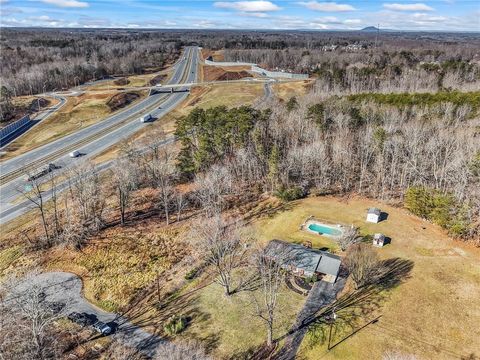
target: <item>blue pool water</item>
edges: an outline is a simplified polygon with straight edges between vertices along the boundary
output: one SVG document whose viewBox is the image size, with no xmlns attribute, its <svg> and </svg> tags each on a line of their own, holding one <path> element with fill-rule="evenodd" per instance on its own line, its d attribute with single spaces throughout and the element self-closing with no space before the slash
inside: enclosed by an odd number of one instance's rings
<svg viewBox="0 0 480 360">
<path fill-rule="evenodd" d="M 319 233 L 332 236 L 340 236 L 342 233 L 342 231 L 333 227 L 315 223 L 313 223 L 308 226 L 309 231 L 310 230 Z"/>
</svg>

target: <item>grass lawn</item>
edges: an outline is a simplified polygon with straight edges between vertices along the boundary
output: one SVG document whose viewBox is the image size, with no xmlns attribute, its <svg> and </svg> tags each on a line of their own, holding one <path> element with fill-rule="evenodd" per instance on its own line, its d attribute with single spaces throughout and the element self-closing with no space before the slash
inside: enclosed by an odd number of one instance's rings
<svg viewBox="0 0 480 360">
<path fill-rule="evenodd" d="M 297 227 L 310 215 L 334 223 L 353 224 L 360 227 L 362 234 L 380 232 L 392 238 L 392 244 L 377 250 L 382 259 L 398 257 L 414 261 L 414 266 L 410 278 L 398 287 L 393 289 L 379 310 L 382 315 L 378 323 L 370 325 L 328 352 L 325 344 L 312 344 L 308 336 L 303 340 L 299 358 L 314 359 L 379 359 L 386 350 L 396 349 L 408 353 L 413 353 L 423 359 L 452 359 L 471 354 L 480 355 L 480 344 L 478 340 L 480 333 L 480 308 L 477 303 L 480 298 L 480 250 L 451 239 L 438 227 L 409 214 L 404 210 L 361 198 L 355 198 L 345 201 L 331 197 L 321 197 L 301 200 L 290 204 L 290 209 L 256 222 L 255 226 L 259 239 L 265 242 L 274 238 L 300 243 L 310 239 L 315 247 L 327 246 L 336 249 L 330 240 L 301 231 Z M 377 206 L 389 214 L 388 219 L 378 224 L 365 223 L 367 208 Z M 333 338 L 338 342 L 341 337 Z"/>
<path fill-rule="evenodd" d="M 190 299 L 187 307 L 183 309 L 182 314 L 189 314 L 192 318 L 191 322 L 180 337 L 187 339 L 195 339 L 201 341 L 203 346 L 215 356 L 222 359 L 239 358 L 247 358 L 246 353 L 265 342 L 266 338 L 266 329 L 264 323 L 252 314 L 254 308 L 250 292 L 242 292 L 226 297 L 221 286 L 213 283 L 196 291 Z M 284 286 L 279 297 L 279 307 L 277 325 L 273 337 L 280 337 L 288 331 L 293 323 L 297 313 L 303 305 L 305 298 Z M 187 286 L 181 293 L 187 293 L 195 287 L 192 282 L 192 286 Z"/>
</svg>

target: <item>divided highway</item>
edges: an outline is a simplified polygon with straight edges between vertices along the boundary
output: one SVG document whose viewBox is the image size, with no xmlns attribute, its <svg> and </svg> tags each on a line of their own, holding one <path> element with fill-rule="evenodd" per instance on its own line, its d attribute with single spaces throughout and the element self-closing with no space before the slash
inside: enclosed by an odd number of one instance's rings
<svg viewBox="0 0 480 360">
<path fill-rule="evenodd" d="M 173 93 L 155 93 L 137 104 L 98 123 L 83 129 L 73 134 L 69 135 L 0 164 L 1 173 L 0 180 L 0 224 L 5 222 L 29 209 L 28 207 L 10 203 L 19 196 L 18 190 L 26 186 L 27 182 L 23 179 L 26 168 L 37 167 L 49 163 L 54 163 L 63 167 L 74 164 L 82 159 L 91 157 L 110 147 L 122 139 L 132 135 L 147 124 L 141 123 L 138 119 L 142 114 L 150 113 L 156 121 L 180 104 L 188 95 L 188 86 L 180 88 Z M 174 67 L 174 73 L 168 84 L 191 83 L 196 81 L 199 58 L 199 49 L 195 47 L 186 47 L 185 55 Z M 69 158 L 68 153 L 73 150 L 78 150 L 85 155 L 80 158 Z"/>
</svg>

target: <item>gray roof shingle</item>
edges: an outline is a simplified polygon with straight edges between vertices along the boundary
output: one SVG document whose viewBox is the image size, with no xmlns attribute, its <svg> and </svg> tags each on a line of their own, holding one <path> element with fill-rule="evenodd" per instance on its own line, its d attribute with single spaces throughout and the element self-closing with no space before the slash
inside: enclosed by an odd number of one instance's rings
<svg viewBox="0 0 480 360">
<path fill-rule="evenodd" d="M 310 272 L 317 272 L 337 276 L 340 267 L 341 259 L 339 256 L 323 251 L 312 249 L 304 246 L 275 239 L 276 240 L 271 240 L 266 249 L 267 254 L 273 258 L 280 257 L 284 258 L 286 265 L 292 265 L 299 269 Z"/>
</svg>

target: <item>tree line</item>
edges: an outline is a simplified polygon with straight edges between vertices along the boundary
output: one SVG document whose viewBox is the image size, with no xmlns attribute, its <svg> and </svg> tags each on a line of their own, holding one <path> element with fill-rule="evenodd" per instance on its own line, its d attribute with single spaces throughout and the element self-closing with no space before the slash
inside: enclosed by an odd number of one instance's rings
<svg viewBox="0 0 480 360">
<path fill-rule="evenodd" d="M 263 110 L 244 107 L 229 109 L 221 107 L 204 110 L 197 109 L 178 121 L 177 135 L 183 145 L 176 160 L 179 171 L 185 178 L 222 177 L 223 189 L 227 178 L 230 192 L 236 194 L 257 190 L 271 192 L 288 201 L 309 194 L 342 194 L 354 192 L 377 199 L 404 202 L 406 193 L 411 198 L 412 188 L 419 187 L 428 189 L 448 198 L 443 209 L 450 218 L 448 226 L 442 221 L 437 222 L 448 228 L 454 236 L 471 238 L 478 236 L 479 227 L 474 225 L 478 219 L 480 206 L 478 163 L 480 145 L 476 138 L 476 113 L 469 104 L 458 105 L 441 101 L 432 105 L 391 106 L 370 100 L 356 101 L 345 98 L 332 98 L 321 101 L 314 93 L 299 100 L 292 98 L 286 103 L 275 102 Z"/>
<path fill-rule="evenodd" d="M 170 38 L 166 39 L 158 34 L 152 33 L 120 31 L 94 31 L 88 32 L 75 30 L 71 31 L 62 30 L 56 31 L 46 30 L 12 29 L 3 29 L 1 41 L 1 59 L 0 74 L 3 86 L 14 96 L 42 93 L 50 90 L 67 88 L 110 75 L 123 74 L 139 74 L 151 69 L 158 69 L 165 65 L 166 61 L 173 60 L 179 53 L 181 49 L 181 42 Z"/>
</svg>

